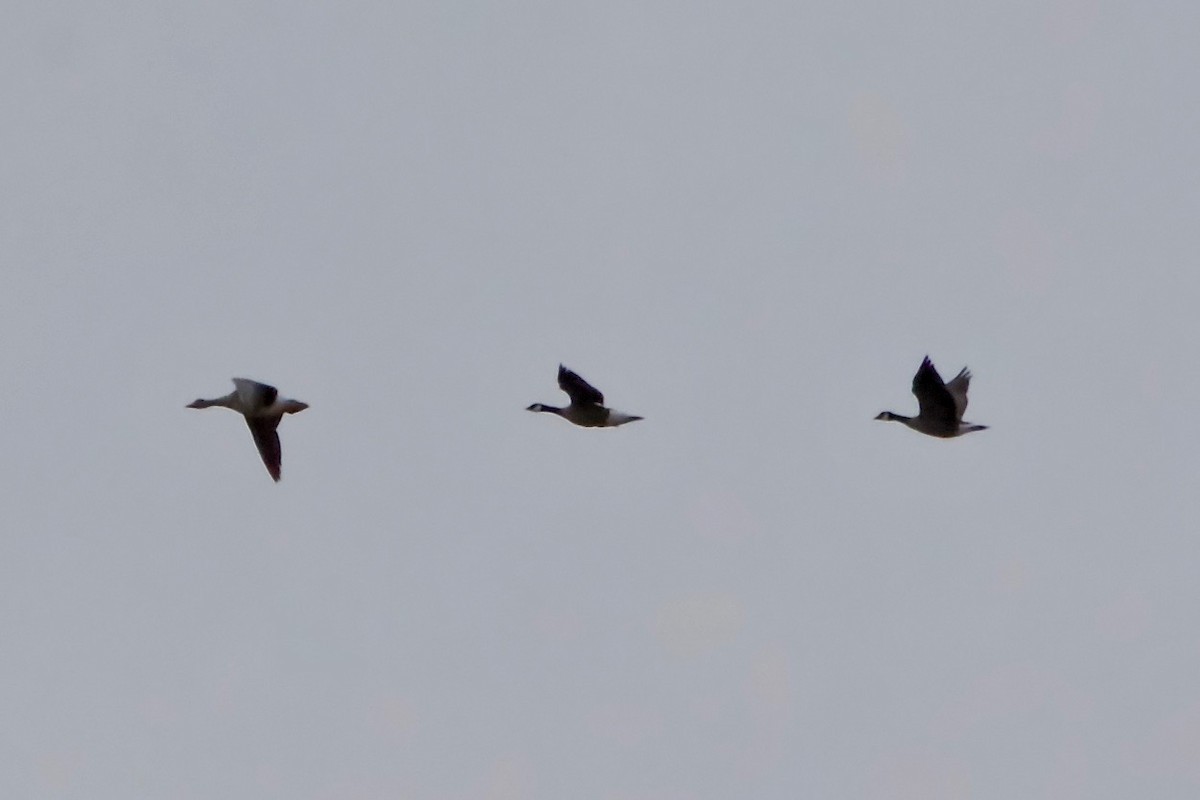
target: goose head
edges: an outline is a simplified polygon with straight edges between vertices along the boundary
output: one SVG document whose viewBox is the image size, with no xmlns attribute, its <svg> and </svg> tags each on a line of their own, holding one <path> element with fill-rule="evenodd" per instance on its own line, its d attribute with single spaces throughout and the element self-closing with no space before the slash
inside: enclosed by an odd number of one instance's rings
<svg viewBox="0 0 1200 800">
<path fill-rule="evenodd" d="M 292 414 L 302 411 L 308 408 L 308 404 L 297 400 L 288 399 L 280 403 L 280 409 L 283 413 Z"/>
</svg>

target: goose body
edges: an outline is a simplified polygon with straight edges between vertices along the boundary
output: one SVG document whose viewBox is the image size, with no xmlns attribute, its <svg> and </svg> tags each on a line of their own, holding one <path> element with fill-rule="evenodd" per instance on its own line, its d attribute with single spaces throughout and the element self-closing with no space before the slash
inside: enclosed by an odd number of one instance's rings
<svg viewBox="0 0 1200 800">
<path fill-rule="evenodd" d="M 227 395 L 210 400 L 198 399 L 189 404 L 188 408 L 202 409 L 216 406 L 228 408 L 243 415 L 249 427 L 263 462 L 272 478 L 277 482 L 281 479 L 281 447 L 277 428 L 284 414 L 292 414 L 309 408 L 306 403 L 279 396 L 277 389 L 272 386 L 244 378 L 232 378 L 235 390 Z"/>
<path fill-rule="evenodd" d="M 571 370 L 560 364 L 558 374 L 559 387 L 570 397 L 570 404 L 565 407 L 556 407 L 538 403 L 528 406 L 527 410 L 557 414 L 572 423 L 584 427 L 615 427 L 644 418 L 628 414 L 605 407 L 603 394 Z"/>
<path fill-rule="evenodd" d="M 967 395 L 971 374 L 965 366 L 950 383 L 944 383 L 930 359 L 926 356 L 913 379 L 912 392 L 918 398 L 919 410 L 917 417 L 908 417 L 885 410 L 874 419 L 900 422 L 916 431 L 939 438 L 953 438 L 973 431 L 984 430 L 987 426 L 964 422 L 962 418 L 967 406 Z"/>
</svg>

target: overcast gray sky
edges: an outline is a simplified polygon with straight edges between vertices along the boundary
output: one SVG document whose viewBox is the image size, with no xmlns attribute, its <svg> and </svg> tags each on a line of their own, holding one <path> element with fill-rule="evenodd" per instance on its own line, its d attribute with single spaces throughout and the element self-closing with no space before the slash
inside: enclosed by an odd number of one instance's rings
<svg viewBox="0 0 1200 800">
<path fill-rule="evenodd" d="M 10 3 L 0 33 L 0 376 L 0 795 L 6 798 L 308 800 L 725 800 L 729 798 L 1193 798 L 1200 794 L 1200 580 L 1197 339 L 1200 8 L 1194 3 L 727 2 L 96 3 Z M 948 378 L 966 363 L 975 371 L 969 419 L 992 429 L 948 442 L 871 420 L 881 409 L 912 413 L 911 376 L 927 352 Z M 272 484 L 241 421 L 225 410 L 185 411 L 186 402 L 227 392 L 231 375 L 268 381 L 312 407 L 282 423 L 284 481 Z M 615 407 L 647 419 L 617 430 L 584 430 L 522 409 L 534 401 L 557 403 L 560 360 L 598 386 Z"/>
</svg>

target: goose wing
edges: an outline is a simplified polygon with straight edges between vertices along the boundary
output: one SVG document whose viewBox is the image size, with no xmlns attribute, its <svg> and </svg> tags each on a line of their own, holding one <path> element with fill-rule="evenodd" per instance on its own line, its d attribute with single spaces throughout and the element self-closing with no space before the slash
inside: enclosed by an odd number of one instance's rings
<svg viewBox="0 0 1200 800">
<path fill-rule="evenodd" d="M 604 398 L 601 392 L 587 382 L 574 372 L 560 364 L 558 375 L 558 383 L 561 389 L 569 395 L 572 405 L 582 406 L 587 405 L 603 405 Z"/>
<path fill-rule="evenodd" d="M 281 476 L 281 444 L 277 432 L 277 428 L 282 417 L 276 416 L 245 417 L 263 462 L 272 478 L 278 483 Z"/>
<path fill-rule="evenodd" d="M 967 395 L 970 381 L 972 376 L 968 368 L 964 367 L 957 376 L 946 385 L 946 389 L 950 394 L 954 402 L 956 411 L 956 421 L 961 421 L 967 407 L 968 400 Z"/>
<path fill-rule="evenodd" d="M 232 378 L 237 394 L 247 409 L 266 408 L 273 405 L 279 393 L 275 387 L 249 379 L 241 378 Z"/>
<path fill-rule="evenodd" d="M 955 401 L 930 359 L 926 356 L 913 379 L 912 391 L 918 400 L 920 417 L 931 420 L 947 421 L 952 423 L 957 422 Z"/>
</svg>

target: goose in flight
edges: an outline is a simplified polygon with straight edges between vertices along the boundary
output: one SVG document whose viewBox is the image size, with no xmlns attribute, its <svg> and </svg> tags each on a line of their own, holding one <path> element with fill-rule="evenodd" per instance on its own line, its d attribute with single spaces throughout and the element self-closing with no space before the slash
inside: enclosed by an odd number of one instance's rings
<svg viewBox="0 0 1200 800">
<path fill-rule="evenodd" d="M 604 398 L 601 392 L 589 384 L 577 374 L 560 364 L 558 374 L 558 385 L 570 398 L 570 404 L 562 408 L 536 403 L 528 406 L 527 410 L 535 412 L 546 412 L 556 414 L 577 425 L 587 427 L 614 427 L 644 418 L 616 411 L 604 406 Z"/>
<path fill-rule="evenodd" d="M 908 417 L 885 410 L 874 419 L 900 422 L 916 431 L 939 438 L 953 438 L 967 433 L 986 429 L 988 426 L 963 422 L 962 418 L 968 403 L 967 395 L 971 374 L 965 366 L 950 383 L 944 383 L 930 359 L 926 356 L 913 379 L 912 390 L 919 402 L 919 414 L 915 417 Z"/>
<path fill-rule="evenodd" d="M 281 448 L 277 428 L 284 414 L 293 414 L 308 408 L 307 404 L 296 400 L 280 397 L 275 387 L 244 378 L 232 378 L 236 390 L 227 395 L 211 400 L 197 399 L 186 407 L 200 409 L 216 406 L 228 408 L 243 415 L 249 427 L 263 461 L 271 477 L 277 482 L 281 479 Z"/>
</svg>

